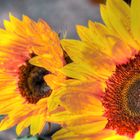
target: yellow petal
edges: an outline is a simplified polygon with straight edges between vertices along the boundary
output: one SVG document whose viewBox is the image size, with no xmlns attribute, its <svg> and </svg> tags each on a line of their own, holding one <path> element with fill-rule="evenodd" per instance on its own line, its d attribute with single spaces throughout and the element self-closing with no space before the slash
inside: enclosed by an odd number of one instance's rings
<svg viewBox="0 0 140 140">
<path fill-rule="evenodd" d="M 0 123 L 0 131 L 2 131 L 10 128 L 17 124 L 18 122 L 12 119 L 13 118 L 5 117 Z"/>
<path fill-rule="evenodd" d="M 44 115 L 44 114 L 41 115 L 33 116 L 31 120 L 30 134 L 31 133 L 33 135 L 40 134 L 40 133 L 44 127 L 46 122 Z"/>
<path fill-rule="evenodd" d="M 16 130 L 17 135 L 20 135 L 22 133 L 23 129 L 27 128 L 31 123 L 31 117 L 29 117 L 27 118 L 21 122 L 17 125 Z"/>
<path fill-rule="evenodd" d="M 102 4 L 100 6 L 100 10 L 101 16 L 104 22 L 107 26 L 108 28 L 112 28 L 112 26 L 109 18 L 107 9 L 106 5 Z"/>
<path fill-rule="evenodd" d="M 104 130 L 105 124 L 106 126 L 106 121 L 98 121 L 100 122 L 89 123 L 91 124 L 80 125 L 72 127 L 67 127 L 62 129 L 54 134 L 52 138 L 55 140 L 76 140 L 81 139 L 85 140 L 90 137 L 91 133 L 93 135 L 97 133 L 98 132 L 100 132 L 103 128 Z"/>
<path fill-rule="evenodd" d="M 105 129 L 99 132 L 94 135 L 92 135 L 92 138 L 95 138 L 97 140 L 130 140 L 129 137 L 125 136 L 123 136 L 117 135 L 116 131 L 107 129 Z"/>
<path fill-rule="evenodd" d="M 77 61 L 84 61 L 85 58 L 84 58 L 82 53 L 84 49 L 85 50 L 87 48 L 86 44 L 80 41 L 76 40 L 67 40 L 63 39 L 62 41 L 61 39 L 61 43 L 63 48 L 68 54 L 72 60 Z"/>
<path fill-rule="evenodd" d="M 82 65 L 74 63 L 71 63 L 63 67 L 62 71 L 63 73 L 64 74 L 69 77 L 81 80 L 86 80 L 88 78 L 88 74 L 89 74 L 87 70 L 89 66 L 87 64 L 85 67 L 84 62 Z"/>
<path fill-rule="evenodd" d="M 29 62 L 32 64 L 37 66 L 46 68 L 46 70 L 48 70 L 52 72 L 54 72 L 54 70 L 52 66 L 52 56 L 47 54 L 44 54 L 44 55 L 33 57 L 32 60 L 31 58 Z"/>
<path fill-rule="evenodd" d="M 140 0 L 132 0 L 131 5 L 131 26 L 133 34 L 134 35 L 136 39 L 140 40 L 140 17 L 139 10 Z"/>
<path fill-rule="evenodd" d="M 107 5 L 108 15 L 111 23 L 113 27 L 119 35 L 123 38 L 127 40 L 129 39 L 129 40 L 131 39 L 129 31 L 130 31 L 130 9 L 129 7 L 124 1 L 120 0 L 107 0 Z"/>
<path fill-rule="evenodd" d="M 98 46 L 99 51 L 103 52 L 108 55 L 112 54 L 111 53 L 111 52 L 113 45 L 111 44 L 109 38 L 108 40 L 108 35 L 112 34 L 111 33 L 109 29 L 105 26 L 104 25 L 99 23 L 95 23 L 91 21 L 89 21 L 88 24 L 90 31 L 91 29 L 92 34 L 92 38 L 88 43 L 96 44 L 97 48 Z M 86 32 L 85 33 L 86 35 Z"/>
<path fill-rule="evenodd" d="M 109 138 L 102 139 L 105 140 L 132 140 L 128 138 L 130 137 L 125 136 L 122 136 L 117 134 L 115 135 L 107 137 Z"/>
<path fill-rule="evenodd" d="M 112 32 L 115 35 L 113 36 L 117 36 L 124 40 L 126 42 L 130 44 L 131 46 L 132 44 L 134 48 L 139 49 L 138 45 L 136 43 L 133 38 L 131 30 L 130 11 L 130 7 L 122 0 L 107 0 L 107 3 L 105 7 L 105 5 L 101 5 L 101 13 L 102 17 L 105 22 L 105 23 Z"/>
<path fill-rule="evenodd" d="M 64 111 L 61 107 L 60 110 L 58 107 L 56 110 L 51 112 L 49 116 L 48 115 L 47 120 L 55 123 L 58 123 L 65 127 L 65 126 L 69 126 L 84 125 L 82 124 L 97 122 L 105 120 L 105 118 L 101 116 L 90 114 L 76 114 L 68 111 Z"/>
<path fill-rule="evenodd" d="M 74 65 L 74 64 L 70 64 L 68 66 L 64 67 L 64 71 L 67 72 L 65 73 L 71 76 L 74 76 L 74 78 L 82 79 L 86 78 L 84 76 L 86 73 L 93 73 L 93 77 L 95 73 L 95 75 L 99 76 L 97 77 L 106 78 L 104 79 L 108 78 L 114 69 L 115 67 L 114 63 L 111 58 L 104 53 L 99 51 L 96 46 L 89 46 L 82 42 L 73 40 L 62 40 L 62 44 L 64 49 L 68 54 L 74 62 L 75 66 Z M 83 69 L 85 69 L 84 75 L 82 76 L 81 76 L 81 72 L 82 74 L 84 70 L 80 70 L 80 68 Z M 79 72 L 80 72 L 80 75 L 77 75 L 75 71 L 75 70 Z M 70 66 L 72 65 L 75 67 Z M 78 66 L 76 66 L 77 65 L 78 63 Z M 78 67 L 79 65 L 79 69 Z M 89 71 L 90 69 L 90 72 Z"/>
<path fill-rule="evenodd" d="M 112 49 L 112 54 L 113 60 L 114 60 L 116 64 L 122 64 L 128 62 L 129 59 L 133 57 L 134 57 L 134 49 L 133 49 L 129 46 L 128 45 L 128 44 L 120 40 L 117 40 Z"/>
<path fill-rule="evenodd" d="M 92 32 L 86 27 L 79 25 L 77 25 L 76 30 L 77 28 L 77 32 L 81 40 L 86 42 L 90 42 L 91 41 L 93 37 L 92 36 Z"/>
<path fill-rule="evenodd" d="M 98 115 L 102 115 L 104 111 L 104 109 L 100 100 L 95 97 L 95 95 L 97 95 L 101 93 L 102 89 L 100 84 L 96 82 L 87 83 L 89 82 L 85 83 L 87 84 L 82 84 L 74 86 L 70 86 L 66 87 L 65 93 L 61 98 L 62 106 L 63 106 L 68 110 L 75 113 L 79 114 L 80 113 L 90 113 Z"/>
<path fill-rule="evenodd" d="M 140 131 L 138 131 L 135 136 L 134 140 L 140 140 Z"/>
</svg>

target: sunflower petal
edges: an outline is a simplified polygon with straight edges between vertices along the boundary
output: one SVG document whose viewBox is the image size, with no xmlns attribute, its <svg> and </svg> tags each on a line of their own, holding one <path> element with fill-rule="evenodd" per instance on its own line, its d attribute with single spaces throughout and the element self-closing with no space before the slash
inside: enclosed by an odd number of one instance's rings
<svg viewBox="0 0 140 140">
<path fill-rule="evenodd" d="M 139 10 L 140 1 L 138 0 L 132 0 L 131 7 L 131 26 L 133 34 L 134 35 L 136 39 L 140 40 L 140 19 L 139 21 L 140 17 Z"/>
<path fill-rule="evenodd" d="M 17 135 L 20 135 L 24 129 L 28 127 L 31 123 L 31 117 L 29 117 L 27 118 L 21 122 L 17 125 L 16 130 Z"/>
<path fill-rule="evenodd" d="M 140 138 L 140 131 L 138 131 L 135 136 L 134 140 L 139 140 Z"/>
<path fill-rule="evenodd" d="M 37 133 L 40 134 L 40 133 L 44 127 L 46 122 L 44 115 L 45 114 L 41 115 L 33 116 L 31 120 L 31 125 L 30 130 L 31 128 L 31 133 L 32 135 L 36 135 Z"/>
</svg>

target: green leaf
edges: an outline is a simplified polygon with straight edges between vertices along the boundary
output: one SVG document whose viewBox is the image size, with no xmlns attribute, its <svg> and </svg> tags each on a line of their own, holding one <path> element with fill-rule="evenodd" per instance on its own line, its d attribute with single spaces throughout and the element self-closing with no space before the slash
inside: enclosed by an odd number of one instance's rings
<svg viewBox="0 0 140 140">
<path fill-rule="evenodd" d="M 24 136 L 26 137 L 17 138 L 17 140 L 39 140 L 36 136 L 32 137 Z"/>
</svg>

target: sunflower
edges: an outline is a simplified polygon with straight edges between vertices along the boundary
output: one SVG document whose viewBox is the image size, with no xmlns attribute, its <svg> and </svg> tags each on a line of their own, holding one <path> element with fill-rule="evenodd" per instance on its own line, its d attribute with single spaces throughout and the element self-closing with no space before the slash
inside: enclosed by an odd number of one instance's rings
<svg viewBox="0 0 140 140">
<path fill-rule="evenodd" d="M 132 0 L 131 6 L 127 5 L 123 0 L 107 0 L 106 5 L 101 5 L 101 12 L 105 25 L 89 21 L 88 28 L 78 25 L 77 30 L 81 41 L 77 40 L 62 40 L 62 46 L 71 58 L 73 62 L 65 66 L 62 71 L 67 77 L 71 77 L 71 79 L 67 80 L 67 85 L 65 90 L 65 94 L 61 96 L 61 105 L 65 108 L 65 112 L 52 113 L 52 119 L 59 122 L 64 128 L 54 134 L 54 140 L 115 140 L 133 140 L 131 139 L 140 140 L 140 131 L 139 133 L 140 125 L 140 48 L 139 50 L 140 42 L 140 15 L 138 11 L 140 3 L 140 0 Z"/>
<path fill-rule="evenodd" d="M 0 114 L 5 116 L 0 123 L 0 130 L 5 130 L 17 125 L 16 129 L 17 135 L 21 134 L 22 130 L 27 127 L 30 127 L 30 134 L 34 135 L 41 132 L 47 120 L 48 112 L 48 101 L 53 93 L 59 91 L 60 83 L 66 78 L 56 70 L 61 67 L 65 64 L 63 56 L 63 52 L 61 48 L 59 38 L 57 34 L 53 31 L 45 21 L 41 20 L 37 22 L 33 21 L 28 17 L 24 15 L 21 21 L 10 14 L 10 21 L 4 21 L 5 29 L 0 29 L 0 89 L 1 93 L 0 106 Z M 39 59 L 40 61 L 41 64 L 37 64 Z"/>
</svg>

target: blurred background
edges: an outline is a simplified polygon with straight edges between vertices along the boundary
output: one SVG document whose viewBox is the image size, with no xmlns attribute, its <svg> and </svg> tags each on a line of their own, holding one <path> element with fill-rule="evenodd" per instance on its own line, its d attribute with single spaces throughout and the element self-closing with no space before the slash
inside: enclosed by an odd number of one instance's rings
<svg viewBox="0 0 140 140">
<path fill-rule="evenodd" d="M 0 0 L 0 25 L 2 28 L 3 24 L 3 19 L 8 19 L 8 13 L 10 12 L 16 16 L 16 17 L 21 18 L 23 14 L 27 15 L 31 18 L 35 20 L 37 20 L 40 18 L 44 19 L 45 20 L 51 25 L 54 30 L 61 33 L 65 31 L 69 32 L 68 33 L 68 37 L 71 38 L 72 38 L 76 37 L 75 26 L 77 24 L 79 24 L 86 25 L 88 20 L 100 21 L 101 20 L 99 14 L 99 8 L 97 3 L 103 1 L 101 0 Z"/>
<path fill-rule="evenodd" d="M 88 20 L 96 21 L 100 21 L 101 23 L 101 18 L 99 13 L 99 3 L 103 3 L 106 1 L 104 0 L 0 0 L 0 27 L 3 27 L 3 20 L 5 19 L 9 19 L 8 17 L 8 13 L 10 12 L 15 16 L 21 19 L 23 14 L 28 16 L 36 21 L 40 18 L 41 18 L 48 22 L 55 31 L 61 34 L 67 32 L 67 38 L 77 38 L 77 35 L 75 29 L 75 25 L 79 24 L 82 25 L 87 25 Z M 47 132 L 47 126 L 40 137 L 23 137 L 17 138 L 16 134 L 15 133 L 15 128 L 6 131 L 0 132 L 0 140 L 17 140 L 15 139 L 22 140 L 36 140 L 40 139 L 51 140 L 50 136 L 56 131 L 60 128 L 60 127 L 54 124 L 53 125 L 51 132 Z M 28 130 L 24 130 L 23 136 L 28 134 Z"/>
</svg>

